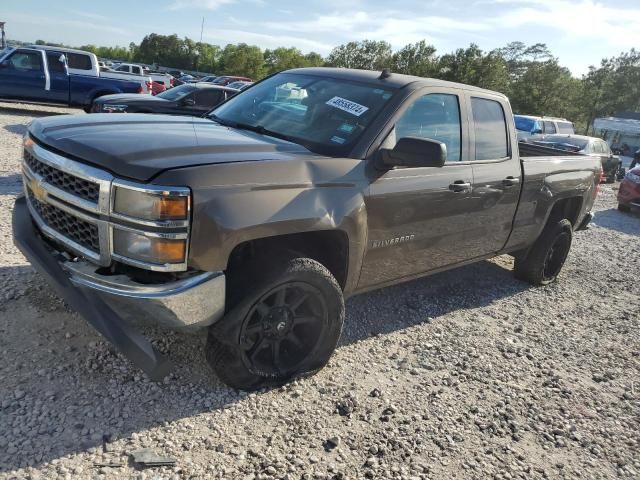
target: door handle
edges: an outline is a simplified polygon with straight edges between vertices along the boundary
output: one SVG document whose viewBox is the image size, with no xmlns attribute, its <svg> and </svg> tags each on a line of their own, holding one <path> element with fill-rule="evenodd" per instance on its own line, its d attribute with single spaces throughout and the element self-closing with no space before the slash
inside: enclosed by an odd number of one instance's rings
<svg viewBox="0 0 640 480">
<path fill-rule="evenodd" d="M 502 180 L 502 185 L 506 187 L 510 187 L 516 185 L 520 183 L 520 179 L 516 177 L 512 176 L 509 176 Z"/>
<path fill-rule="evenodd" d="M 471 187 L 471 183 L 463 180 L 457 180 L 449 185 L 449 189 L 454 192 L 458 193 L 459 192 L 466 192 L 470 191 Z"/>
</svg>

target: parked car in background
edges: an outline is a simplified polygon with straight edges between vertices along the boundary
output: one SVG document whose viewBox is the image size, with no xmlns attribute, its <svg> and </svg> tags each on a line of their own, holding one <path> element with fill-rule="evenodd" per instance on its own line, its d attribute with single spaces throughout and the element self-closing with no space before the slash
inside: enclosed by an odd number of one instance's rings
<svg viewBox="0 0 640 480">
<path fill-rule="evenodd" d="M 122 63 L 112 70 L 114 72 L 120 72 L 151 77 L 152 81 L 158 82 L 163 84 L 167 88 L 171 88 L 173 85 L 173 78 L 170 74 L 166 73 L 153 72 L 146 68 L 140 65 L 128 63 Z"/>
<path fill-rule="evenodd" d="M 213 82 L 219 76 L 214 75 L 210 75 L 208 76 L 203 77 L 198 81 L 203 82 Z"/>
<path fill-rule="evenodd" d="M 604 140 L 594 137 L 575 135 L 557 135 L 546 135 L 542 138 L 530 138 L 528 141 L 535 144 L 566 151 L 580 153 L 586 155 L 598 157 L 601 159 L 603 170 L 603 176 L 607 183 L 613 183 L 620 174 L 622 167 L 622 162 L 620 158 L 612 153 L 608 145 Z"/>
<path fill-rule="evenodd" d="M 172 88 L 155 96 L 111 95 L 100 98 L 94 104 L 91 110 L 92 113 L 152 113 L 178 115 L 186 115 L 201 116 L 237 93 L 237 90 L 205 83 L 193 83 Z"/>
<path fill-rule="evenodd" d="M 157 95 L 167 90 L 167 88 L 164 83 L 156 82 L 158 81 L 153 81 L 152 84 L 152 95 Z"/>
<path fill-rule="evenodd" d="M 179 79 L 181 82 L 186 83 L 190 83 L 195 81 L 196 79 L 193 75 L 187 74 L 185 74 L 181 76 L 180 75 Z"/>
<path fill-rule="evenodd" d="M 252 82 L 253 80 L 249 78 L 245 77 L 233 76 L 219 76 L 212 82 L 217 85 L 221 85 L 225 86 L 233 82 L 240 81 L 247 81 Z"/>
<path fill-rule="evenodd" d="M 526 115 L 519 115 L 515 114 L 514 119 L 519 142 L 535 135 L 560 134 L 575 134 L 575 129 L 573 123 L 565 119 L 549 117 L 542 117 Z"/>
<path fill-rule="evenodd" d="M 0 96 L 3 100 L 66 105 L 88 109 L 94 100 L 100 96 L 117 93 L 129 93 L 139 97 L 146 97 L 138 94 L 142 91 L 139 83 L 126 80 L 103 78 L 97 78 L 90 76 L 69 75 L 64 52 L 50 49 L 18 48 L 10 51 L 0 62 Z"/>
<path fill-rule="evenodd" d="M 179 78 L 185 74 L 181 71 L 177 70 L 171 70 L 166 73 L 168 73 L 174 77 L 177 78 Z"/>
<path fill-rule="evenodd" d="M 227 85 L 229 88 L 235 88 L 233 89 L 243 90 L 245 89 L 254 83 L 255 82 L 239 80 L 241 81 L 238 81 L 232 82 Z"/>
<path fill-rule="evenodd" d="M 632 209 L 640 209 L 640 165 L 629 170 L 621 181 L 617 197 L 619 210 L 627 212 Z"/>
<path fill-rule="evenodd" d="M 139 115 L 58 116 L 35 119 L 29 126 L 22 167 L 26 195 L 17 199 L 13 211 L 13 242 L 68 303 L 155 381 L 167 373 L 165 359 L 128 321 L 209 332 L 204 353 L 220 379 L 235 388 L 252 390 L 283 383 L 301 375 L 311 375 L 326 365 L 339 342 L 345 316 L 345 297 L 505 254 L 514 255 L 514 276 L 537 286 L 555 282 L 569 253 L 573 237 L 589 223 L 601 169 L 599 159 L 517 142 L 508 99 L 499 93 L 439 80 L 361 70 L 308 68 L 277 73 L 222 104 L 204 118 Z M 305 96 L 286 97 L 276 92 L 306 91 Z M 55 173 L 41 179 L 41 168 Z"/>
<path fill-rule="evenodd" d="M 121 80 L 128 80 L 138 82 L 142 88 L 142 93 L 151 93 L 152 85 L 152 81 L 150 77 L 126 72 L 117 72 L 99 66 L 99 62 L 95 54 L 82 50 L 51 46 L 41 45 L 36 45 L 28 47 L 46 51 L 63 52 L 67 58 L 68 72 L 71 75 L 78 75 L 105 78 L 111 78 Z"/>
</svg>

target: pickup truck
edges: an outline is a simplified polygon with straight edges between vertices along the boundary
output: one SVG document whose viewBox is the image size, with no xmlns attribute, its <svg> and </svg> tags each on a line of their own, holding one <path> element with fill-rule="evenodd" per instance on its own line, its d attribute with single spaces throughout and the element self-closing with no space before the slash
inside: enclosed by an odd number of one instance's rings
<svg viewBox="0 0 640 480">
<path fill-rule="evenodd" d="M 145 75 L 122 72 L 117 72 L 101 66 L 95 54 L 86 51 L 64 47 L 59 47 L 43 45 L 32 45 L 31 48 L 63 53 L 67 59 L 69 75 L 87 76 L 91 77 L 110 78 L 118 80 L 124 80 L 133 81 L 139 84 L 142 89 L 142 93 L 152 93 L 152 80 L 149 75 Z"/>
<path fill-rule="evenodd" d="M 107 79 L 70 75 L 68 73 L 65 54 L 59 51 L 27 48 L 18 48 L 7 52 L 0 60 L 0 100 L 7 101 L 34 102 L 39 103 L 56 104 L 89 109 L 94 99 L 104 95 L 119 93 L 141 93 L 141 88 L 138 82 L 131 82 L 123 80 Z"/>
<path fill-rule="evenodd" d="M 163 84 L 167 89 L 174 86 L 174 79 L 171 75 L 163 73 L 152 72 L 140 65 L 127 63 L 122 63 L 112 70 L 107 70 L 107 73 L 111 74 L 118 73 L 122 73 L 145 76 L 145 77 L 149 77 L 154 81 Z"/>
<path fill-rule="evenodd" d="M 136 114 L 102 114 L 34 119 L 25 137 L 23 168 L 25 195 L 17 200 L 13 212 L 14 242 L 72 308 L 76 309 L 105 337 L 154 379 L 163 377 L 170 364 L 135 328 L 139 323 L 207 332 L 206 358 L 220 379 L 235 388 L 251 390 L 311 374 L 324 367 L 338 343 L 345 315 L 345 297 L 504 254 L 515 256 L 515 276 L 536 286 L 555 281 L 567 257 L 574 233 L 588 225 L 601 174 L 599 159 L 526 144 L 520 152 L 509 102 L 505 95 L 465 85 L 392 73 L 343 69 L 303 68 L 278 73 L 265 79 L 221 105 L 202 118 Z"/>
</svg>

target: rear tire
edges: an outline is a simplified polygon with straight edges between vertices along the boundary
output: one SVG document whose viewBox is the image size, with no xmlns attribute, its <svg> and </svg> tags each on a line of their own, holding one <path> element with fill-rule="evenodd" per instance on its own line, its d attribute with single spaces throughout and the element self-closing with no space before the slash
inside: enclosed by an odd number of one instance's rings
<svg viewBox="0 0 640 480">
<path fill-rule="evenodd" d="M 565 262 L 571 246 L 573 229 L 570 221 L 565 218 L 556 222 L 548 224 L 527 255 L 523 257 L 515 257 L 514 276 L 535 286 L 546 285 L 555 281 Z"/>
<path fill-rule="evenodd" d="M 251 269 L 247 268 L 242 273 L 244 295 L 232 304 L 225 317 L 210 328 L 206 348 L 206 359 L 221 381 L 234 388 L 244 390 L 255 390 L 265 387 L 281 385 L 296 377 L 312 375 L 326 365 L 335 349 L 341 334 L 345 312 L 342 292 L 336 280 L 324 266 L 310 258 L 294 258 L 283 260 Z"/>
</svg>

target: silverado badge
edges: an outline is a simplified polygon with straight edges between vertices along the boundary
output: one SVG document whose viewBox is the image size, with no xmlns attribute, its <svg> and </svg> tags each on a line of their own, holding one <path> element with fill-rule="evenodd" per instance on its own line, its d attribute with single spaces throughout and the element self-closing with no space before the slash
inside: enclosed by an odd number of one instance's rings
<svg viewBox="0 0 640 480">
<path fill-rule="evenodd" d="M 404 235 L 399 237 L 395 237 L 390 239 L 378 240 L 373 240 L 372 245 L 372 249 L 383 247 L 391 246 L 396 245 L 400 243 L 404 243 L 412 240 L 415 238 L 415 234 Z"/>
</svg>

